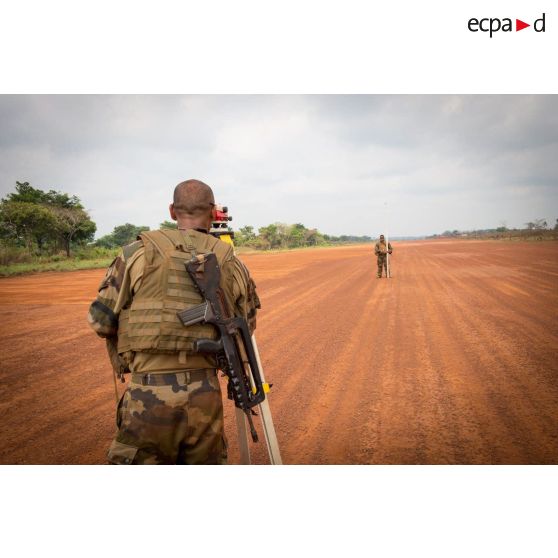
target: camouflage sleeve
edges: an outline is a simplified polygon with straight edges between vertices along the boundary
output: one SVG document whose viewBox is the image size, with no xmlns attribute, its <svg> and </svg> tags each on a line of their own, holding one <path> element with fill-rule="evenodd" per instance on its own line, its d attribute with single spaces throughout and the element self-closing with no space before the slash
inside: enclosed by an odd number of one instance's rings
<svg viewBox="0 0 558 558">
<path fill-rule="evenodd" d="M 118 315 L 123 307 L 128 303 L 131 296 L 130 291 L 141 283 L 142 271 L 136 269 L 135 262 L 139 260 L 143 254 L 143 241 L 136 241 L 124 247 L 120 253 L 112 262 L 99 286 L 97 298 L 90 306 L 88 316 L 88 323 L 99 336 L 107 338 L 116 336 L 118 331 Z M 130 273 L 131 269 L 135 270 L 135 277 L 132 285 Z"/>
<path fill-rule="evenodd" d="M 255 283 L 251 277 L 247 268 L 238 258 L 234 257 L 233 261 L 234 265 L 233 280 L 233 295 L 235 302 L 235 307 L 234 309 L 235 315 L 246 318 L 251 334 L 256 328 L 256 315 L 257 309 L 261 308 L 260 300 L 256 291 L 256 287 Z"/>
<path fill-rule="evenodd" d="M 99 286 L 96 300 L 90 305 L 88 315 L 88 322 L 92 329 L 101 337 L 111 337 L 117 335 L 118 323 L 118 318 L 115 310 L 119 297 L 121 288 L 124 278 L 126 266 L 123 251 L 112 262 Z"/>
</svg>

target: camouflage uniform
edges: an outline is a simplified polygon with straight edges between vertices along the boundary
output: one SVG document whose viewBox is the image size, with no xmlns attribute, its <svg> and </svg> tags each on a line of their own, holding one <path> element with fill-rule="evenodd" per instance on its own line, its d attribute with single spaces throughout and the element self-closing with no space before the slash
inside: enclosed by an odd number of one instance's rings
<svg viewBox="0 0 558 558">
<path fill-rule="evenodd" d="M 387 252 L 392 253 L 392 247 L 390 242 L 388 245 L 387 250 L 385 240 L 379 240 L 375 245 L 375 254 L 377 258 L 377 277 L 380 278 L 382 277 L 382 267 L 385 271 L 385 274 L 387 278 Z"/>
<path fill-rule="evenodd" d="M 123 316 L 133 308 L 134 297 L 139 301 L 142 285 L 148 290 L 149 264 L 154 255 L 149 253 L 150 244 L 145 237 L 123 248 L 122 253 L 113 261 L 100 285 L 97 298 L 90 307 L 88 321 L 97 334 L 106 338 L 112 363 L 116 370 L 128 369 L 132 373 L 130 383 L 118 406 L 117 413 L 118 430 L 108 452 L 108 462 L 119 464 L 226 464 L 226 442 L 224 434 L 222 398 L 214 357 L 197 353 L 182 346 L 182 350 L 167 350 L 154 348 L 145 350 L 130 350 L 118 335 L 124 331 Z M 256 310 L 260 305 L 254 283 L 244 265 L 232 254 L 232 249 L 221 263 L 222 287 L 229 307 L 234 309 L 234 314 L 246 318 L 252 332 L 256 327 Z M 186 236 L 196 249 L 212 251 L 218 247 L 222 254 L 224 243 L 203 232 L 189 230 Z M 177 230 L 164 235 L 177 239 L 184 235 Z M 212 328 L 212 326 L 193 326 L 182 330 L 186 332 L 194 328 Z M 154 321 L 170 320 L 164 317 L 148 318 Z M 150 309 L 143 313 L 152 315 L 157 311 Z M 139 321 L 130 314 L 129 322 Z M 149 327 L 138 331 L 152 331 Z M 189 285 L 172 285 L 185 288 Z"/>
</svg>

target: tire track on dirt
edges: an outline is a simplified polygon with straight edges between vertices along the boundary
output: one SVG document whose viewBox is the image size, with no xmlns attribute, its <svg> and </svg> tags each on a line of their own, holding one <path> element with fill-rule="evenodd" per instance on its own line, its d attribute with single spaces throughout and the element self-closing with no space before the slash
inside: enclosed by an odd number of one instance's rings
<svg viewBox="0 0 558 558">
<path fill-rule="evenodd" d="M 321 374 L 317 383 L 311 376 L 311 398 L 302 398 L 299 393 L 292 393 L 290 398 L 299 399 L 301 412 L 299 418 L 304 425 L 303 436 L 295 437 L 288 444 L 290 454 L 304 456 L 303 462 L 317 463 L 328 462 L 342 462 L 347 440 L 352 436 L 335 437 L 333 448 L 329 451 L 325 442 L 335 429 L 336 422 L 352 415 L 351 410 L 356 393 L 360 393 L 362 360 L 368 361 L 370 353 L 370 344 L 361 342 L 362 338 L 354 336 L 362 331 L 368 331 L 371 325 L 370 303 L 374 301 L 374 296 L 377 289 L 368 266 L 360 264 L 359 268 L 360 286 L 352 291 L 344 302 L 344 320 L 337 323 L 334 333 L 341 343 L 329 343 L 325 359 L 322 354 Z M 329 327 L 326 334 L 331 339 Z M 330 312 L 335 316 L 335 309 Z"/>
<path fill-rule="evenodd" d="M 379 382 L 378 401 L 369 414 L 371 418 L 361 427 L 360 436 L 366 441 L 364 448 L 353 457 L 361 462 L 384 463 L 422 463 L 435 462 L 431 454 L 439 455 L 442 448 L 449 461 L 454 458 L 447 456 L 452 444 L 448 441 L 440 445 L 440 437 L 447 438 L 446 431 L 443 427 L 448 409 L 444 402 L 445 392 L 441 388 L 440 376 L 434 363 L 427 330 L 436 326 L 432 316 L 426 313 L 427 274 L 418 255 L 409 248 L 407 258 L 403 263 L 404 272 L 394 280 L 394 307 L 389 309 L 393 317 L 387 321 L 385 343 L 390 349 L 378 370 Z"/>
<path fill-rule="evenodd" d="M 470 361 L 468 376 L 474 386 L 483 386 L 474 394 L 469 393 L 466 398 L 468 405 L 475 404 L 475 415 L 482 428 L 486 451 L 476 458 L 477 462 L 512 463 L 547 462 L 548 454 L 545 448 L 549 447 L 555 455 L 558 423 L 554 412 L 558 404 L 556 387 L 539 375 L 540 365 L 535 366 L 522 347 L 518 350 L 518 330 L 505 336 L 488 313 L 479 312 L 478 308 L 494 308 L 495 300 L 488 291 L 469 286 L 479 304 L 464 304 L 462 299 L 455 300 L 453 306 L 453 318 L 447 322 L 453 338 L 460 338 L 463 346 L 470 349 L 467 353 L 476 355 L 474 361 Z M 455 285 L 455 289 L 467 289 L 467 285 L 454 276 L 450 279 Z M 537 415 L 537 421 L 532 420 L 533 413 Z M 478 346 L 484 347 L 485 351 L 479 351 Z M 546 384 L 542 390 L 541 382 Z M 524 374 L 527 369 L 531 374 Z"/>
</svg>

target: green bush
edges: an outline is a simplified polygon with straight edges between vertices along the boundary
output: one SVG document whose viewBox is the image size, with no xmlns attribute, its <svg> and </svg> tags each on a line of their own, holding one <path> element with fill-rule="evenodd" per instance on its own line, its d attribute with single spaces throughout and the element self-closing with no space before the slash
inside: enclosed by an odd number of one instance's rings
<svg viewBox="0 0 558 558">
<path fill-rule="evenodd" d="M 41 258 L 42 263 L 51 262 L 56 262 L 63 261 L 67 259 L 67 256 L 63 253 L 60 253 L 56 254 L 51 255 L 53 256 Z"/>
<path fill-rule="evenodd" d="M 0 265 L 9 265 L 17 263 L 28 263 L 32 261 L 33 257 L 26 248 L 14 246 L 0 244 Z"/>
<path fill-rule="evenodd" d="M 75 255 L 76 259 L 81 260 L 99 259 L 110 258 L 114 258 L 119 252 L 120 248 L 110 248 L 99 246 L 91 245 L 87 245 L 75 251 Z"/>
<path fill-rule="evenodd" d="M 28 264 L 35 265 L 39 268 L 45 265 L 60 263 L 65 268 L 71 268 L 71 262 L 76 262 L 111 261 L 119 253 L 119 248 L 105 248 L 92 245 L 87 245 L 76 248 L 73 253 L 73 257 L 68 258 L 65 251 L 60 251 L 50 254 L 39 255 L 30 253 L 27 248 L 22 247 L 3 242 L 0 242 L 0 266 L 8 267 L 22 264 L 27 270 Z"/>
</svg>

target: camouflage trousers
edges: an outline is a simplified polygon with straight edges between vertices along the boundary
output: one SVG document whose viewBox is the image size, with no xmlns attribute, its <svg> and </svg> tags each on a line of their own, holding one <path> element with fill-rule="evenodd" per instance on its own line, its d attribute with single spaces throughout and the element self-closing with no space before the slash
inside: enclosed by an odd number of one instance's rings
<svg viewBox="0 0 558 558">
<path fill-rule="evenodd" d="M 387 278 L 387 257 L 384 255 L 378 255 L 377 258 L 377 275 L 380 279 L 382 276 L 382 269 L 385 270 L 385 274 Z"/>
<path fill-rule="evenodd" d="M 118 430 L 108 452 L 108 462 L 115 464 L 225 464 L 227 458 L 220 384 L 215 370 L 192 370 L 174 374 L 134 374 L 117 410 L 117 422 Z"/>
</svg>

